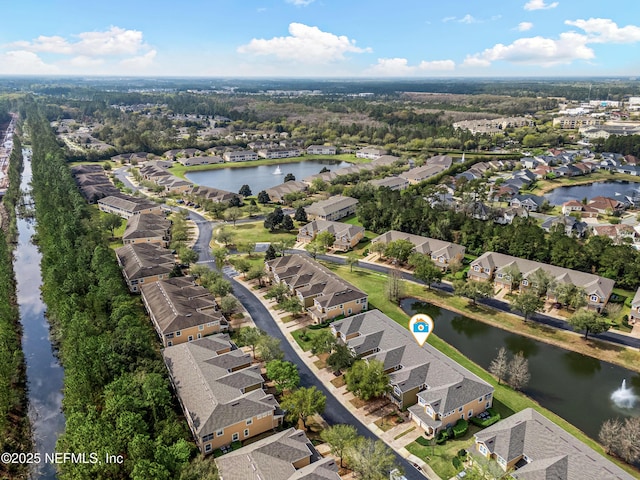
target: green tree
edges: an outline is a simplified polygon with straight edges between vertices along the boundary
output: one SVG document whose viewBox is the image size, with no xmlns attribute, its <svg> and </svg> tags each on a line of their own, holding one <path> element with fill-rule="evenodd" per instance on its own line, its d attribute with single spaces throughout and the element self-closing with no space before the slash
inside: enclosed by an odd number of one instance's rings
<svg viewBox="0 0 640 480">
<path fill-rule="evenodd" d="M 238 272 L 242 273 L 245 278 L 247 277 L 247 273 L 251 270 L 252 266 L 250 262 L 243 258 L 235 257 L 231 259 L 230 258 L 230 262 Z"/>
<path fill-rule="evenodd" d="M 582 309 L 575 312 L 568 320 L 568 322 L 575 331 L 584 331 L 584 338 L 587 339 L 589 334 L 597 334 L 605 332 L 609 329 L 609 323 L 600 315 L 596 311 L 584 309 Z"/>
<path fill-rule="evenodd" d="M 197 455 L 192 461 L 184 466 L 181 470 L 179 480 L 219 480 L 219 477 L 217 467 L 213 458 Z"/>
<path fill-rule="evenodd" d="M 233 222 L 234 228 L 236 224 L 236 222 L 242 215 L 242 210 L 238 207 L 231 207 L 226 210 L 224 215 L 225 219 L 225 220 Z"/>
<path fill-rule="evenodd" d="M 291 173 L 287 173 L 284 178 L 284 182 L 293 181 L 295 181 L 296 177 Z"/>
<path fill-rule="evenodd" d="M 326 353 L 331 353 L 337 345 L 337 341 L 333 334 L 328 330 L 320 330 L 318 334 L 313 337 L 310 342 L 311 349 L 311 353 L 315 355 Z"/>
<path fill-rule="evenodd" d="M 228 256 L 229 252 L 226 248 L 212 248 L 212 254 L 214 258 L 216 267 L 218 270 L 222 270 Z"/>
<path fill-rule="evenodd" d="M 244 197 L 248 197 L 252 195 L 251 189 L 248 184 L 243 184 L 245 185 L 242 185 L 238 193 Z"/>
<path fill-rule="evenodd" d="M 551 274 L 540 268 L 527 277 L 528 284 L 536 293 L 539 297 L 545 297 L 554 292 L 557 286 L 557 281 Z"/>
<path fill-rule="evenodd" d="M 285 215 L 283 219 L 282 225 L 282 229 L 288 231 L 292 230 L 296 227 L 295 226 L 292 219 L 289 215 Z"/>
<path fill-rule="evenodd" d="M 241 327 L 238 333 L 238 343 L 242 346 L 251 346 L 252 350 L 252 354 L 255 359 L 256 347 L 261 339 L 265 336 L 265 333 L 255 327 Z"/>
<path fill-rule="evenodd" d="M 516 264 L 507 266 L 503 270 L 503 274 L 507 276 L 503 279 L 510 282 L 509 287 L 509 291 L 512 292 L 514 288 L 518 288 L 522 279 L 522 274 Z"/>
<path fill-rule="evenodd" d="M 266 364 L 266 373 L 268 378 L 274 382 L 277 392 L 281 393 L 285 390 L 292 390 L 298 387 L 300 382 L 300 378 L 297 367 L 296 365 L 290 362 L 277 359 L 274 359 Z"/>
<path fill-rule="evenodd" d="M 285 238 L 277 242 L 273 243 L 275 249 L 279 252 L 281 256 L 285 255 L 287 250 L 291 248 L 295 245 L 295 238 Z"/>
<path fill-rule="evenodd" d="M 265 295 L 264 298 L 269 299 L 275 299 L 278 304 L 279 304 L 284 300 L 286 296 L 289 292 L 288 286 L 284 283 L 277 283 L 273 285 Z"/>
<path fill-rule="evenodd" d="M 220 277 L 211 283 L 208 288 L 212 294 L 216 296 L 221 298 L 227 296 L 232 292 L 232 287 L 231 283 L 227 280 L 221 277 Z"/>
<path fill-rule="evenodd" d="M 267 335 L 263 335 L 259 340 L 255 348 L 259 358 L 265 362 L 269 362 L 276 359 L 281 359 L 285 356 L 281 348 L 279 339 Z"/>
<path fill-rule="evenodd" d="M 527 290 L 517 295 L 511 304 L 512 308 L 522 313 L 525 322 L 529 319 L 531 315 L 543 309 L 544 305 L 544 300 L 539 297 L 534 291 Z"/>
<path fill-rule="evenodd" d="M 390 269 L 387 275 L 387 280 L 385 290 L 386 296 L 388 300 L 394 303 L 399 304 L 404 295 L 405 287 L 404 280 L 402 280 L 400 270 L 393 268 L 395 269 Z"/>
<path fill-rule="evenodd" d="M 239 305 L 238 301 L 234 296 L 226 295 L 221 298 L 220 303 L 220 311 L 226 316 L 230 315 Z"/>
<path fill-rule="evenodd" d="M 387 243 L 384 251 L 384 255 L 389 258 L 393 259 L 397 264 L 402 264 L 406 262 L 414 248 L 414 245 L 409 240 L 400 239 Z"/>
<path fill-rule="evenodd" d="M 270 244 L 265 253 L 265 261 L 267 261 L 272 260 L 276 258 L 276 251 L 273 245 L 271 244 Z"/>
<path fill-rule="evenodd" d="M 334 371 L 338 371 L 346 369 L 352 366 L 356 360 L 356 359 L 351 351 L 347 346 L 338 343 L 334 348 L 331 354 L 327 359 L 327 365 L 331 367 Z"/>
<path fill-rule="evenodd" d="M 215 237 L 217 241 L 227 246 L 232 243 L 236 233 L 222 226 L 217 232 Z"/>
<path fill-rule="evenodd" d="M 297 297 L 289 297 L 282 301 L 279 305 L 283 310 L 293 315 L 294 318 L 299 316 L 303 312 L 304 308 L 302 304 Z"/>
<path fill-rule="evenodd" d="M 326 404 L 326 397 L 315 387 L 306 388 L 302 387 L 283 396 L 282 400 L 280 404 L 283 410 L 287 411 L 287 417 L 291 420 L 297 419 L 301 421 L 304 429 L 306 430 L 307 426 L 306 422 L 309 417 L 316 414 L 320 414 L 324 411 Z"/>
<path fill-rule="evenodd" d="M 345 379 L 348 391 L 352 392 L 355 396 L 365 401 L 383 396 L 389 389 L 389 377 L 384 371 L 383 365 L 380 361 L 376 360 L 367 361 L 363 360 L 357 360 L 345 375 Z"/>
<path fill-rule="evenodd" d="M 358 478 L 369 480 L 385 480 L 389 478 L 389 473 L 398 467 L 395 463 L 395 456 L 393 451 L 387 447 L 383 441 L 359 437 L 356 442 L 347 448 L 344 454 L 347 460 L 348 467 L 355 473 Z"/>
<path fill-rule="evenodd" d="M 261 288 L 263 285 L 263 280 L 267 275 L 267 274 L 263 268 L 259 266 L 253 266 L 249 271 L 245 277 L 249 280 L 258 280 L 258 283 Z"/>
<path fill-rule="evenodd" d="M 310 254 L 314 260 L 316 259 L 318 254 L 324 253 L 325 251 L 324 247 L 316 240 L 315 239 L 304 246 L 305 250 L 310 253 Z"/>
<path fill-rule="evenodd" d="M 316 237 L 314 241 L 318 242 L 321 246 L 325 249 L 332 247 L 335 241 L 335 235 L 328 231 L 324 231 L 319 233 Z"/>
<path fill-rule="evenodd" d="M 306 223 L 308 222 L 308 218 L 305 209 L 301 206 L 297 208 L 293 219 L 299 222 Z"/>
<path fill-rule="evenodd" d="M 337 424 L 321 431 L 320 438 L 330 446 L 332 454 L 340 458 L 340 467 L 343 468 L 343 458 L 345 451 L 355 443 L 358 437 L 356 428 L 353 425 Z"/>
<path fill-rule="evenodd" d="M 182 263 L 189 265 L 198 261 L 199 255 L 196 251 L 187 247 L 183 247 L 178 250 L 178 254 Z"/>
<path fill-rule="evenodd" d="M 414 277 L 424 282 L 429 290 L 432 282 L 440 282 L 442 279 L 444 274 L 442 270 L 434 264 L 429 256 L 418 253 L 413 253 L 409 258 L 409 264 L 414 267 Z"/>
<path fill-rule="evenodd" d="M 493 284 L 489 281 L 467 281 L 461 280 L 454 282 L 454 292 L 456 295 L 463 296 L 470 299 L 472 301 L 472 305 L 475 305 L 480 298 L 487 298 L 493 295 L 494 291 Z"/>
<path fill-rule="evenodd" d="M 262 204 L 266 204 L 270 202 L 270 198 L 266 191 L 262 190 L 264 191 L 259 192 L 257 196 L 257 201 Z"/>
<path fill-rule="evenodd" d="M 119 216 L 114 214 L 104 213 L 102 219 L 102 227 L 110 231 L 112 239 L 115 235 L 115 230 L 122 225 L 123 219 Z"/>
</svg>

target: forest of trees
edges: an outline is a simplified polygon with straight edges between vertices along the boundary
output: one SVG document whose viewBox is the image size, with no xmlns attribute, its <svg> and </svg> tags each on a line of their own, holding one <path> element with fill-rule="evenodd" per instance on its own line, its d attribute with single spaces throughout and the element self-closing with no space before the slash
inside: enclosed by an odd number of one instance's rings
<svg viewBox="0 0 640 480">
<path fill-rule="evenodd" d="M 139 299 L 130 296 L 124 284 L 113 252 L 105 242 L 103 233 L 77 189 L 47 120 L 30 104 L 28 118 L 33 144 L 33 194 L 36 206 L 37 240 L 42 256 L 43 298 L 47 306 L 47 315 L 65 372 L 63 407 L 67 427 L 58 440 L 57 450 L 64 452 L 96 452 L 100 456 L 107 454 L 124 456 L 124 464 L 86 464 L 66 463 L 60 466 L 59 479 L 103 478 L 166 479 L 189 475 L 191 466 L 188 462 L 194 451 L 187 425 L 179 414 L 169 386 L 166 369 L 159 356 L 154 332 L 140 305 Z"/>
<path fill-rule="evenodd" d="M 359 199 L 357 214 L 365 228 L 377 233 L 382 233 L 393 229 L 464 245 L 470 254 L 479 255 L 487 251 L 502 253 L 595 274 L 616 280 L 617 286 L 634 291 L 640 285 L 640 253 L 629 244 L 615 245 L 609 237 L 593 236 L 586 239 L 578 239 L 566 236 L 563 229 L 555 229 L 548 235 L 531 219 L 518 218 L 510 225 L 500 225 L 493 222 L 476 220 L 464 213 L 441 207 L 432 207 L 423 195 L 409 191 L 402 193 L 388 189 L 368 190 L 362 189 L 363 194 Z"/>
</svg>

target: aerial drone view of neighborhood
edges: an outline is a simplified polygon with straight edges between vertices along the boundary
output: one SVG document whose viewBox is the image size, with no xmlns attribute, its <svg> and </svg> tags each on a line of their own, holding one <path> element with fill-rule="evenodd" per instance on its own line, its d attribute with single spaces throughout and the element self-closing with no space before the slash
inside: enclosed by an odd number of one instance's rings
<svg viewBox="0 0 640 480">
<path fill-rule="evenodd" d="M 182 10 L 159 1 L 153 22 L 142 1 L 90 6 L 71 0 L 65 8 L 87 10 L 73 20 L 57 6 L 31 1 L 5 7 L 0 42 L 0 442 L 0 479 L 316 480 L 625 480 L 640 478 L 640 79 L 640 24 L 634 26 L 632 2 L 518 0 L 510 5 L 400 1 L 394 8 L 382 1 L 267 0 L 248 3 L 187 1 Z"/>
</svg>

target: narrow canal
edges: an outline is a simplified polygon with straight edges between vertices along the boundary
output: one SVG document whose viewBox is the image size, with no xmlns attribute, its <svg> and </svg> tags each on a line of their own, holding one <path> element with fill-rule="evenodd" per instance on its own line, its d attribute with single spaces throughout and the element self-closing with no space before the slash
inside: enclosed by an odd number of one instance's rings
<svg viewBox="0 0 640 480">
<path fill-rule="evenodd" d="M 503 330 L 473 319 L 408 297 L 402 303 L 402 308 L 407 314 L 426 313 L 434 319 L 434 333 L 486 370 L 501 347 L 505 347 L 510 356 L 521 351 L 528 360 L 531 379 L 523 392 L 544 407 L 555 413 L 577 427 L 590 437 L 596 439 L 602 423 L 609 418 L 622 418 L 640 415 L 640 405 L 637 395 L 640 390 L 640 375 L 621 367 Z M 611 395 L 616 391 L 630 398 L 631 402 L 614 402 Z M 627 391 L 621 390 L 622 381 L 626 380 Z"/>
<path fill-rule="evenodd" d="M 42 479 L 56 479 L 56 473 L 53 465 L 44 462 L 45 453 L 54 453 L 57 437 L 64 429 L 65 420 L 61 408 L 63 381 L 63 370 L 56 357 L 49 336 L 49 326 L 45 316 L 45 306 L 41 299 L 40 290 L 42 283 L 40 266 L 41 254 L 32 242 L 35 231 L 35 219 L 18 216 L 18 243 L 15 253 L 14 267 L 17 283 L 17 297 L 23 333 L 22 346 L 25 358 L 28 387 L 29 417 L 32 425 L 34 452 L 40 453 L 43 460 L 40 465 L 33 465 L 32 477 Z M 21 190 L 24 194 L 24 204 L 31 205 L 30 184 L 32 175 L 31 164 L 31 151 L 27 149 L 23 150 L 24 159 L 24 169 L 21 182 Z"/>
</svg>

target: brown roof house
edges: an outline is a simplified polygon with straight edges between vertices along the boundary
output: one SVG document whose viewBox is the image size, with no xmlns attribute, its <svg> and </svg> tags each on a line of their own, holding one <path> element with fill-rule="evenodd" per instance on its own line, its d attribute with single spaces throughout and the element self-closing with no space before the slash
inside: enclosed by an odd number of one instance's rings
<svg viewBox="0 0 640 480">
<path fill-rule="evenodd" d="M 280 203 L 284 201 L 284 196 L 290 193 L 297 193 L 307 191 L 308 185 L 301 181 L 295 181 L 291 180 L 265 190 L 269 197 L 271 202 Z"/>
<path fill-rule="evenodd" d="M 134 244 L 126 245 L 115 250 L 116 256 L 126 282 L 131 292 L 139 292 L 142 284 L 150 283 L 169 278 L 169 276 L 175 266 L 175 261 L 174 257 L 169 250 L 156 244 Z"/>
<path fill-rule="evenodd" d="M 469 279 L 481 281 L 493 280 L 496 286 L 511 288 L 511 277 L 509 273 L 510 268 L 515 268 L 521 273 L 520 290 L 523 291 L 533 286 L 530 278 L 536 271 L 541 270 L 549 274 L 559 283 L 569 283 L 584 289 L 588 307 L 600 311 L 605 307 L 614 288 L 615 281 L 607 278 L 592 274 L 555 266 L 543 263 L 494 252 L 487 252 L 471 263 L 468 275 Z M 546 297 L 552 301 L 556 298 L 550 291 Z"/>
<path fill-rule="evenodd" d="M 153 324 L 165 347 L 187 342 L 227 330 L 228 322 L 219 309 L 214 296 L 205 288 L 194 283 L 191 277 L 176 277 L 165 280 L 142 285 L 140 289 L 143 302 L 149 314 Z"/>
<path fill-rule="evenodd" d="M 292 294 L 296 295 L 316 323 L 335 318 L 340 315 L 351 315 L 367 310 L 368 295 L 342 279 L 318 263 L 303 255 L 295 254 L 277 258 L 265 263 L 265 268 L 274 282 L 286 284 Z"/>
<path fill-rule="evenodd" d="M 307 215 L 310 219 L 317 219 L 335 221 L 356 213 L 355 212 L 358 200 L 354 198 L 340 195 L 335 195 L 326 200 L 316 202 L 305 208 Z"/>
<path fill-rule="evenodd" d="M 128 219 L 122 239 L 125 245 L 135 243 L 154 243 L 164 247 L 168 247 L 170 238 L 171 222 L 164 215 L 152 214 L 147 214 L 143 215 L 137 215 L 133 216 Z"/>
<path fill-rule="evenodd" d="M 193 341 L 165 348 L 162 353 L 171 381 L 197 445 L 202 453 L 207 454 L 218 448 L 271 431 L 282 423 L 283 413 L 274 397 L 263 390 L 263 380 L 259 364 L 252 364 L 251 355 L 245 353 L 234 345 L 226 334 L 217 334 Z"/>
<path fill-rule="evenodd" d="M 532 408 L 527 408 L 475 434 L 476 454 L 495 460 L 505 472 L 510 472 L 510 476 L 519 480 L 561 479 L 566 480 L 630 480 L 634 478 L 619 467 L 574 437 Z"/>
<path fill-rule="evenodd" d="M 134 197 L 126 195 L 119 195 L 117 196 L 110 196 L 102 198 L 97 202 L 100 210 L 109 213 L 115 214 L 127 219 L 135 215 L 154 213 L 155 214 L 160 214 L 162 210 L 160 205 L 156 203 L 143 198 Z"/>
<path fill-rule="evenodd" d="M 427 343 L 421 347 L 417 344 L 408 330 L 376 309 L 337 321 L 331 324 L 332 333 L 343 343 L 347 345 L 354 355 L 367 361 L 375 360 L 380 361 L 389 377 L 390 390 L 387 396 L 399 409 L 408 409 L 411 417 L 428 435 L 432 435 L 455 424 L 459 419 L 468 419 L 483 412 L 492 405 L 494 388 Z"/>
<path fill-rule="evenodd" d="M 303 243 L 310 243 L 319 233 L 328 232 L 334 235 L 335 239 L 332 248 L 336 251 L 347 251 L 355 247 L 364 237 L 365 230 L 363 227 L 337 222 L 322 220 L 318 219 L 311 222 L 301 228 L 297 236 L 297 241 Z"/>
<path fill-rule="evenodd" d="M 216 460 L 221 480 L 246 480 L 251 478 L 269 480 L 340 480 L 338 473 L 338 468 L 333 457 L 323 458 L 317 452 L 312 444 L 303 431 L 291 428 L 272 435 L 217 458 Z"/>
<path fill-rule="evenodd" d="M 421 236 L 415 235 L 393 230 L 374 238 L 371 242 L 372 244 L 380 242 L 386 244 L 393 241 L 402 240 L 406 240 L 414 244 L 414 251 L 421 254 L 428 255 L 437 266 L 443 269 L 447 269 L 450 262 L 454 259 L 464 257 L 465 251 L 465 247 L 449 242 Z"/>
</svg>

